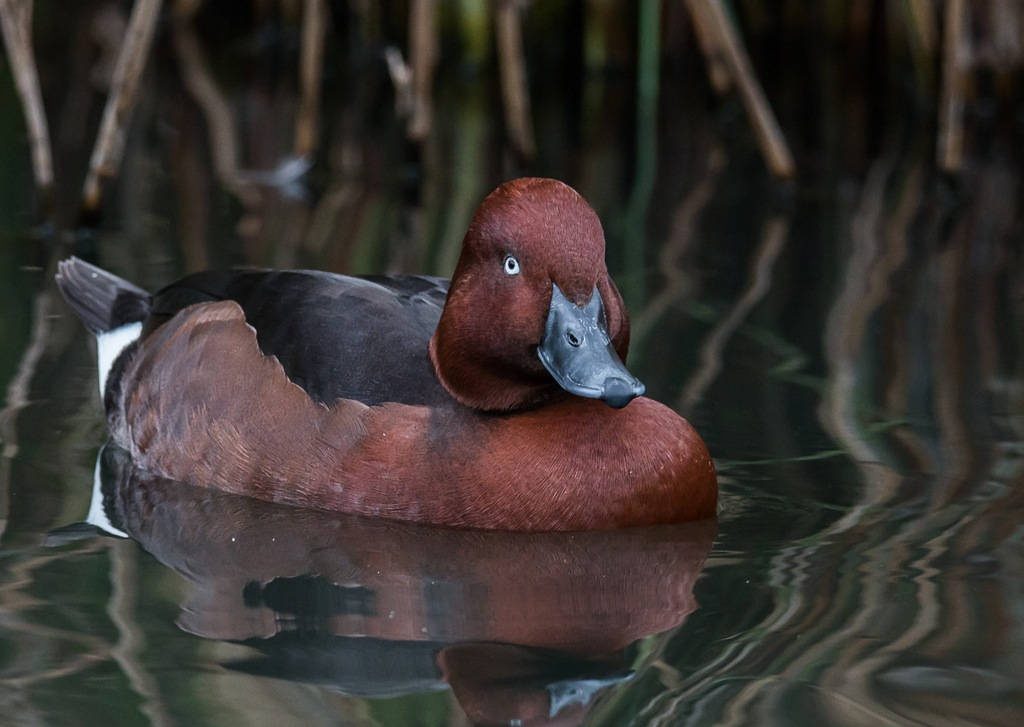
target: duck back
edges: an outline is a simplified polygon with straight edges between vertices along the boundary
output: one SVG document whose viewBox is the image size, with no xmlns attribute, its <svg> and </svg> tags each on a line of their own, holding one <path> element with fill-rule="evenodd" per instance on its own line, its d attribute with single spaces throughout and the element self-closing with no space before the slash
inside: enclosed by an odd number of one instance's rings
<svg viewBox="0 0 1024 727">
<path fill-rule="evenodd" d="M 317 402 L 328 404 L 344 397 L 372 405 L 388 402 L 423 405 L 444 404 L 449 398 L 436 379 L 426 346 L 437 325 L 448 289 L 448 280 L 425 276 L 388 276 L 354 277 L 318 271 L 213 271 L 193 274 L 156 292 L 143 331 L 143 338 L 185 308 L 198 303 L 232 300 L 242 307 L 247 323 L 255 329 L 261 353 L 278 358 L 288 377 Z"/>
</svg>

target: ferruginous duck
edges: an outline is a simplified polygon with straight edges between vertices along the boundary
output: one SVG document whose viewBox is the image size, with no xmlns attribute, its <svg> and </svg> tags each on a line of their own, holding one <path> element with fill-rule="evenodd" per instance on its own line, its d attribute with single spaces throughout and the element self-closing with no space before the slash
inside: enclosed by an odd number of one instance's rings
<svg viewBox="0 0 1024 727">
<path fill-rule="evenodd" d="M 153 294 L 74 257 L 60 263 L 56 280 L 67 301 L 98 339 L 100 388 L 113 441 L 130 452 L 135 465 L 164 477 L 295 506 L 449 526 L 530 531 L 603 529 L 703 519 L 716 515 L 717 483 L 713 463 L 699 434 L 673 410 L 644 396 L 644 385 L 624 366 L 629 340 L 628 314 L 604 263 L 605 239 L 597 214 L 576 191 L 555 179 L 523 178 L 504 183 L 485 198 L 472 219 L 451 281 L 425 276 L 347 276 L 315 271 L 224 271 L 193 274 Z"/>
</svg>

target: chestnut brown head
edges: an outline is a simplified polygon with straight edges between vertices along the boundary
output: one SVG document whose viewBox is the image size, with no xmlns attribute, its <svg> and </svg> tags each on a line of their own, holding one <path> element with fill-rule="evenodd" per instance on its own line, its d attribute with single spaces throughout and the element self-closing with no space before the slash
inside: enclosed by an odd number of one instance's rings
<svg viewBox="0 0 1024 727">
<path fill-rule="evenodd" d="M 622 299 L 608 274 L 604 259 L 605 239 L 597 214 L 575 190 L 555 179 L 521 178 L 502 184 L 481 203 L 468 229 L 440 322 L 430 344 L 430 355 L 441 383 L 461 403 L 481 410 L 506 411 L 537 405 L 566 391 L 621 407 L 643 392 L 643 386 L 622 365 L 628 347 L 629 323 Z"/>
</svg>

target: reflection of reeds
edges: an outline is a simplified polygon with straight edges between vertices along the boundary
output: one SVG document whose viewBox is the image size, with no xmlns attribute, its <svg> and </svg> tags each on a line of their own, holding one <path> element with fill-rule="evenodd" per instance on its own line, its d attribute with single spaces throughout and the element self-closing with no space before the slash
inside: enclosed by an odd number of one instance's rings
<svg viewBox="0 0 1024 727">
<path fill-rule="evenodd" d="M 677 407 L 684 413 L 690 411 L 699 400 L 718 374 L 722 366 L 722 356 L 725 345 L 750 312 L 764 297 L 770 288 L 772 271 L 775 262 L 782 250 L 788 234 L 788 221 L 783 217 L 775 217 L 766 222 L 760 243 L 754 254 L 749 281 L 747 286 L 728 312 L 709 334 L 701 348 L 699 366 L 684 386 Z"/>
<path fill-rule="evenodd" d="M 9 516 L 12 460 L 18 452 L 17 418 L 20 410 L 29 403 L 29 388 L 39 361 L 46 348 L 50 334 L 52 301 L 50 292 L 45 290 L 37 294 L 33 307 L 32 332 L 16 372 L 7 387 L 4 407 L 0 412 L 0 437 L 3 447 L 0 457 L 0 537 L 6 528 Z"/>
<path fill-rule="evenodd" d="M 959 171 L 963 160 L 963 121 L 965 84 L 964 67 L 967 61 L 966 35 L 967 7 L 965 0 L 947 0 L 945 14 L 942 94 L 939 117 L 938 158 L 941 167 L 950 172 Z"/>
<path fill-rule="evenodd" d="M 136 551 L 134 543 L 96 538 L 53 549 L 10 548 L 5 550 L 0 589 L 0 627 L 7 656 L 0 671 L 0 691 L 6 708 L 14 699 L 24 706 L 18 721 L 41 724 L 53 722 L 54 706 L 38 698 L 41 692 L 62 688 L 72 678 L 86 679 L 111 660 L 121 666 L 132 688 L 143 698 L 142 712 L 156 724 L 170 724 L 159 704 L 153 676 L 141 662 L 141 630 L 133 604 L 139 586 L 131 570 Z M 78 322 L 60 314 L 60 305 L 54 301 L 50 273 L 45 274 L 34 302 L 32 326 L 17 372 L 8 385 L 5 408 L 0 414 L 0 432 L 4 441 L 3 479 L 0 483 L 5 516 L 13 465 L 18 461 L 19 485 L 29 489 L 38 485 L 28 473 L 36 466 L 40 423 L 48 434 L 54 429 L 52 414 L 56 401 L 68 405 L 62 376 L 67 372 L 61 364 L 71 345 L 81 346 L 86 337 Z M 79 584 L 65 585 L 69 572 L 109 553 L 111 565 L 111 592 L 107 613 L 122 637 L 113 644 L 102 629 L 83 627 L 93 615 L 82 608 L 92 591 L 78 589 Z M 77 447 L 91 447 L 96 435 L 95 395 L 74 394 L 90 413 L 82 418 L 78 412 L 67 413 L 60 432 L 43 438 L 61 441 L 59 453 L 47 449 L 43 457 L 56 457 L 59 462 L 71 459 Z M 16 422 L 33 435 L 19 444 Z M 60 617 L 54 619 L 46 608 L 59 602 Z M 57 593 L 73 594 L 70 604 L 61 602 Z M 74 493 L 60 508 L 77 504 Z M 55 590 L 40 589 L 40 584 L 56 584 Z M 25 538 L 24 521 L 15 537 Z M 102 604 L 102 585 L 97 592 L 97 603 Z M 49 259 L 47 269 L 52 270 L 56 259 Z M 78 471 L 77 461 L 67 471 Z M 39 534 L 29 533 L 30 543 Z M 45 404 L 48 414 L 39 415 Z M 74 481 L 75 489 L 84 481 Z M 6 545 L 12 545 L 10 533 Z"/>
<path fill-rule="evenodd" d="M 158 726 L 174 724 L 162 702 L 157 682 L 141 661 L 144 644 L 144 637 L 135 612 L 139 586 L 137 574 L 138 550 L 134 542 L 126 540 L 112 540 L 109 545 L 111 592 L 107 610 L 109 616 L 118 631 L 118 640 L 110 649 L 110 656 L 115 660 L 142 701 L 140 711 L 150 720 L 150 724 Z"/>
<path fill-rule="evenodd" d="M 867 327 L 870 319 L 881 304 L 888 290 L 888 278 L 892 271 L 888 270 L 873 284 L 873 274 L 884 257 L 880 238 L 885 190 L 895 159 L 888 157 L 875 163 L 869 172 L 858 210 L 853 214 L 851 235 L 852 251 L 841 278 L 843 282 L 826 322 L 825 351 L 829 369 L 828 384 L 818 411 L 823 425 L 864 473 L 864 492 L 857 507 L 845 519 L 850 526 L 860 519 L 864 509 L 880 503 L 892 495 L 898 477 L 884 461 L 885 457 L 866 439 L 856 390 L 859 383 L 858 363 L 867 342 Z"/>
<path fill-rule="evenodd" d="M 964 379 L 968 371 L 966 363 L 969 340 L 962 312 L 965 307 L 965 289 L 968 278 L 964 273 L 969 264 L 970 233 L 967 218 L 963 218 L 954 226 L 945 250 L 938 255 L 937 283 L 942 294 L 938 297 L 937 316 L 934 328 L 934 352 L 936 356 L 934 392 L 935 419 L 939 429 L 942 473 L 932 493 L 930 509 L 938 510 L 964 495 L 963 488 L 970 484 L 979 464 L 974 433 L 970 431 L 966 418 L 969 414 L 964 393 Z"/>
<path fill-rule="evenodd" d="M 700 175 L 700 180 L 682 198 L 673 215 L 668 237 L 659 250 L 658 269 L 665 280 L 664 286 L 633 316 L 631 324 L 631 338 L 634 350 L 643 351 L 647 337 L 664 314 L 685 296 L 692 293 L 692 280 L 687 265 L 695 247 L 700 241 L 697 229 L 700 217 L 713 197 L 726 161 L 724 154 L 719 148 L 713 148 L 709 154 L 704 173 Z"/>
<path fill-rule="evenodd" d="M 34 685 L 66 677 L 89 668 L 108 657 L 110 646 L 100 637 L 73 627 L 50 626 L 33 621 L 28 613 L 40 603 L 25 591 L 35 582 L 37 573 L 53 562 L 62 559 L 65 555 L 45 553 L 17 560 L 7 565 L 4 581 L 0 586 L 0 629 L 17 637 L 15 642 L 21 647 L 13 650 L 12 658 L 0 673 L 0 685 L 10 690 L 24 690 Z M 72 644 L 80 649 L 80 653 L 69 656 L 55 664 L 50 664 L 53 656 L 48 649 L 40 649 L 39 644 Z M 100 551 L 101 543 L 94 541 L 76 550 L 76 555 L 80 556 Z"/>
<path fill-rule="evenodd" d="M 875 163 L 864 184 L 859 207 L 852 216 L 851 253 L 841 279 L 843 283 L 828 316 L 825 338 L 829 375 L 819 412 L 824 427 L 847 452 L 861 473 L 864 491 L 849 512 L 821 534 L 828 540 L 853 544 L 865 538 L 864 524 L 874 518 L 872 508 L 898 495 L 899 476 L 885 461 L 885 454 L 867 438 L 858 401 L 859 365 L 867 343 L 869 320 L 890 295 L 889 278 L 902 261 L 901 255 L 888 255 L 881 234 L 885 191 L 895 160 L 891 156 Z M 785 609 L 772 626 L 808 635 L 806 648 L 788 648 L 783 667 L 770 676 L 755 679 L 738 691 L 729 708 L 727 724 L 737 724 L 778 708 L 785 691 L 777 686 L 791 682 L 840 646 L 857 642 L 856 635 L 866 630 L 875 614 L 867 607 L 851 613 L 844 598 L 828 604 L 803 601 L 806 588 L 800 587 L 786 603 Z M 874 543 L 868 535 L 863 552 L 858 598 L 864 603 L 879 603 L 884 601 L 889 582 L 883 577 L 893 561 L 890 542 Z M 781 582 L 793 587 L 796 575 L 806 569 L 794 568 L 792 580 L 784 575 L 791 567 L 781 553 L 776 563 L 783 567 Z M 848 697 L 837 690 L 831 699 L 821 699 L 824 710 L 841 706 Z M 796 551 L 805 564 L 821 553 L 817 547 L 802 547 Z M 873 720 L 886 721 L 894 717 L 875 706 L 865 707 Z M 853 699 L 851 704 L 870 705 L 870 700 Z"/>
<path fill-rule="evenodd" d="M 903 316 L 889 315 L 889 326 L 884 337 L 884 349 L 886 353 L 885 368 L 888 374 L 882 397 L 883 409 L 887 418 L 894 420 L 907 419 L 909 412 L 909 388 L 913 374 L 914 363 L 911 359 L 912 351 L 907 343 L 911 327 Z M 885 225 L 885 251 L 875 276 L 888 276 L 901 267 L 909 254 L 908 231 L 915 215 L 919 212 L 922 202 L 925 173 L 922 165 L 916 164 L 906 176 L 901 194 L 893 213 Z M 892 439 L 901 445 L 912 460 L 914 470 L 924 472 L 934 471 L 934 464 L 925 442 L 911 427 L 901 426 L 891 430 Z M 874 286 L 874 290 L 885 290 L 880 281 Z"/>
<path fill-rule="evenodd" d="M 741 724 L 773 722 L 800 699 L 808 718 L 824 723 L 934 721 L 936 715 L 995 724 L 1014 724 L 998 706 L 1015 667 L 1001 658 L 1007 639 L 1020 638 L 1013 610 L 1017 590 L 1010 569 L 1018 559 L 1008 556 L 1024 507 L 1020 486 L 1023 468 L 1014 448 L 997 438 L 988 441 L 973 422 L 991 412 L 984 404 L 1005 364 L 989 330 L 980 353 L 974 349 L 971 326 L 984 330 L 998 324 L 989 300 L 1019 213 L 1014 184 L 994 165 L 973 178 L 969 206 L 958 211 L 959 224 L 919 226 L 916 221 L 935 207 L 924 186 L 924 164 L 915 159 L 907 170 L 891 155 L 872 166 L 852 216 L 851 252 L 839 274 L 841 286 L 829 313 L 825 338 L 829 375 L 820 410 L 823 425 L 850 455 L 865 487 L 846 515 L 805 540 L 781 545 L 770 561 L 768 582 L 774 597 L 769 613 L 734 637 L 649 704 L 640 717 L 654 724 Z M 963 684 L 961 693 L 925 683 L 904 684 L 930 669 L 947 684 L 973 659 L 999 666 L 987 674 L 993 692 Z M 882 396 L 881 416 L 911 419 L 884 437 L 868 433 L 875 395 Z M 933 385 L 935 432 L 914 422 L 922 416 L 909 392 Z M 916 456 L 914 480 L 900 476 L 891 460 L 889 442 L 900 442 Z M 919 329 L 928 335 L 902 335 L 891 319 L 916 321 Z M 899 362 L 896 380 L 888 381 L 886 362 Z M 710 559 L 710 568 L 729 568 L 728 560 Z M 913 236 L 923 236 L 928 244 L 912 244 Z M 939 229 L 944 238 L 928 239 Z"/>
</svg>

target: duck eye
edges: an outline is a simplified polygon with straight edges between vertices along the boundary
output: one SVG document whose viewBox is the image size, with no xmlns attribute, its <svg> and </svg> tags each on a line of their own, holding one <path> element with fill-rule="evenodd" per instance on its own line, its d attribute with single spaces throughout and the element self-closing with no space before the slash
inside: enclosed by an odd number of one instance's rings
<svg viewBox="0 0 1024 727">
<path fill-rule="evenodd" d="M 506 255 L 503 262 L 503 269 L 506 274 L 511 276 L 518 275 L 520 271 L 520 266 L 518 261 L 513 255 Z"/>
</svg>

